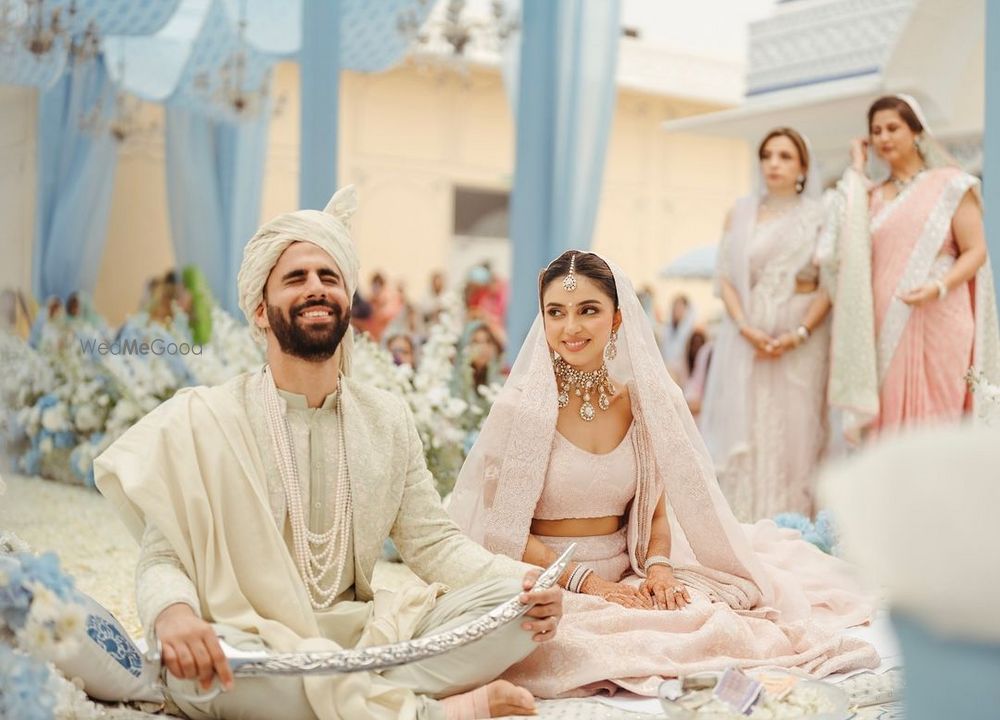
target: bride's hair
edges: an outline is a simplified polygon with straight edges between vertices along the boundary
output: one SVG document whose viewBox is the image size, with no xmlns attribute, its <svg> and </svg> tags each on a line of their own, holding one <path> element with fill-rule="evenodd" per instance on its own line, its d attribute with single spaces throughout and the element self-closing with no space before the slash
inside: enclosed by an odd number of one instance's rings
<svg viewBox="0 0 1000 720">
<path fill-rule="evenodd" d="M 613 272 L 604 260 L 594 253 L 576 250 L 570 250 L 565 252 L 549 264 L 539 275 L 539 295 L 540 307 L 543 303 L 542 297 L 545 290 L 554 280 L 559 279 L 568 274 L 573 257 L 575 256 L 574 273 L 584 276 L 596 283 L 606 295 L 612 299 L 615 311 L 619 309 L 619 300 Z"/>
</svg>

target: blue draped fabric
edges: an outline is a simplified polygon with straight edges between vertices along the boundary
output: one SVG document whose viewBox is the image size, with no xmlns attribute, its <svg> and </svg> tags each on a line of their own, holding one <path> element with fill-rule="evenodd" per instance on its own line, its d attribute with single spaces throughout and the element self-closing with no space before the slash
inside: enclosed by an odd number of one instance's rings
<svg viewBox="0 0 1000 720">
<path fill-rule="evenodd" d="M 236 280 L 245 244 L 257 229 L 266 152 L 269 112 L 265 110 L 252 119 L 238 123 L 214 120 L 192 110 L 168 105 L 166 116 L 166 164 L 169 216 L 177 267 L 195 265 L 202 271 L 215 298 L 225 310 L 239 317 Z"/>
<path fill-rule="evenodd" d="M 70 0 L 48 0 L 33 10 L 50 20 L 54 12 L 59 11 L 60 23 L 68 35 L 78 41 L 91 26 L 100 38 L 105 39 L 111 36 L 147 36 L 160 30 L 170 19 L 181 5 L 181 0 L 157 0 L 153 2 L 136 2 L 132 0 L 87 0 L 81 3 Z M 31 52 L 26 46 L 25 38 L 14 31 L 0 36 L 0 53 L 4 59 L 0 63 L 0 84 L 14 84 L 48 88 L 71 68 L 66 36 L 57 37 L 51 50 L 41 55 Z M 28 22 L 30 17 L 25 13 L 24 2 L 13 3 L 3 2 L 8 12 L 6 19 L 15 23 Z M 73 12 L 68 12 L 72 2 Z"/>
<path fill-rule="evenodd" d="M 108 137 L 94 138 L 79 131 L 80 114 L 105 92 L 107 108 L 114 108 L 114 94 L 105 66 L 119 87 L 143 99 L 168 104 L 167 174 L 169 206 L 177 265 L 196 264 L 203 270 L 216 297 L 227 310 L 236 311 L 235 278 L 243 245 L 257 226 L 266 143 L 267 111 L 257 118 L 238 118 L 217 102 L 215 88 L 222 68 L 242 46 L 246 56 L 246 88 L 256 89 L 281 57 L 298 57 L 302 65 L 301 207 L 323 207 L 336 185 L 339 68 L 379 72 L 400 60 L 409 42 L 396 28 L 405 12 L 421 23 L 432 7 L 418 0 L 383 0 L 375 4 L 360 0 L 248 0 L 246 45 L 241 45 L 237 29 L 241 6 L 237 0 L 158 0 L 155 4 L 122 0 L 90 0 L 82 5 L 71 31 L 78 36 L 91 20 L 99 27 L 105 61 L 69 67 L 63 46 L 39 59 L 20 48 L 4 46 L 11 62 L 0 63 L 0 80 L 44 87 L 39 118 L 39 184 L 33 276 L 34 293 L 39 297 L 93 289 L 101 258 L 114 175 L 115 147 Z M 65 5 L 69 0 L 53 0 L 46 6 Z"/>
<path fill-rule="evenodd" d="M 560 253 L 571 248 L 589 248 L 599 202 L 607 144 L 615 100 L 615 84 L 620 31 L 620 0 L 524 0 L 522 8 L 522 39 L 518 80 L 516 164 L 511 207 L 512 281 L 507 323 L 508 343 L 517 348 L 523 340 L 537 311 L 537 279 L 539 270 Z"/>
<path fill-rule="evenodd" d="M 38 150 L 35 243 L 33 254 L 32 283 L 35 296 L 41 298 L 56 295 L 64 299 L 71 292 L 82 290 L 92 293 L 96 285 L 105 240 L 117 158 L 117 145 L 109 132 L 88 133 L 80 128 L 80 119 L 100 101 L 106 114 L 114 108 L 114 90 L 100 59 L 74 66 L 51 87 L 40 93 L 37 136 Z"/>
<path fill-rule="evenodd" d="M 983 192 L 986 236 L 991 260 L 994 280 L 1000 293 L 1000 7 L 995 3 L 987 3 L 985 10 L 986 15 L 985 62 L 985 106 Z"/>
<path fill-rule="evenodd" d="M 301 87 L 299 200 L 300 208 L 323 209 L 336 188 L 337 178 L 337 158 L 339 98 L 341 59 L 341 0 L 302 0 L 302 46 L 299 53 Z"/>
</svg>

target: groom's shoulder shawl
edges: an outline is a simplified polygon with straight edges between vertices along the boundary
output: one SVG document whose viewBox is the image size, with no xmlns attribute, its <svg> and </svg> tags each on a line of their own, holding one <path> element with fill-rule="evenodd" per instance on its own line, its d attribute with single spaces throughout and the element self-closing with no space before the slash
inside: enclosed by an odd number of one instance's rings
<svg viewBox="0 0 1000 720">
<path fill-rule="evenodd" d="M 118 438 L 93 461 L 97 488 L 116 505 L 120 515 L 133 536 L 140 540 L 145 525 L 144 512 L 130 500 L 140 496 L 167 500 L 170 494 L 179 490 L 175 485 L 197 483 L 211 477 L 210 468 L 219 457 L 246 456 L 246 450 L 254 445 L 246 414 L 244 389 L 249 374 L 245 373 L 217 386 L 203 386 L 184 388 L 149 412 Z"/>
</svg>

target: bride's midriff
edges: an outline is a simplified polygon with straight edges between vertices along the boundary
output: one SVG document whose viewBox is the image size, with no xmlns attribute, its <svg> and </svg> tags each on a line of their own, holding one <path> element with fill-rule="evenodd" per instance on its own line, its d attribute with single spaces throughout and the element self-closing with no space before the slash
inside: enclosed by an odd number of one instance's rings
<svg viewBox="0 0 1000 720">
<path fill-rule="evenodd" d="M 531 525 L 531 533 L 535 535 L 554 537 L 587 537 L 613 534 L 619 530 L 622 525 L 623 518 L 618 516 L 606 516 L 594 518 L 540 519 L 533 519 Z"/>
</svg>

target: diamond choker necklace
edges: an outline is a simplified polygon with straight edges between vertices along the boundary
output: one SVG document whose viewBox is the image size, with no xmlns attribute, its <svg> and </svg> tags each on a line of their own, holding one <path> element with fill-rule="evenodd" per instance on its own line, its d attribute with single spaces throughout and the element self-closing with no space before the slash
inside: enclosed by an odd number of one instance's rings
<svg viewBox="0 0 1000 720">
<path fill-rule="evenodd" d="M 560 390 L 558 397 L 558 407 L 563 410 L 569 403 L 571 390 L 578 397 L 582 397 L 582 404 L 579 411 L 580 416 L 584 421 L 591 422 L 595 416 L 595 409 L 591 401 L 591 394 L 596 392 L 598 396 L 598 406 L 605 411 L 610 407 L 610 396 L 614 395 L 615 389 L 609 378 L 606 363 L 596 370 L 588 372 L 578 371 L 560 357 L 556 357 L 553 361 L 555 372 L 559 380 Z"/>
</svg>

